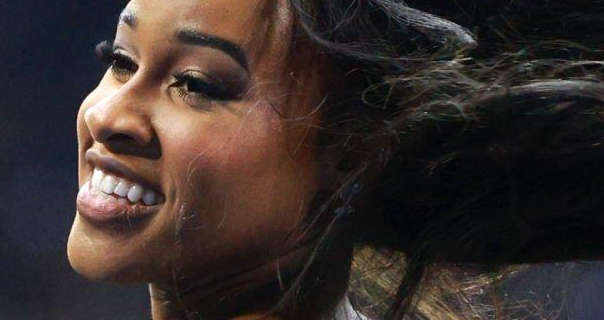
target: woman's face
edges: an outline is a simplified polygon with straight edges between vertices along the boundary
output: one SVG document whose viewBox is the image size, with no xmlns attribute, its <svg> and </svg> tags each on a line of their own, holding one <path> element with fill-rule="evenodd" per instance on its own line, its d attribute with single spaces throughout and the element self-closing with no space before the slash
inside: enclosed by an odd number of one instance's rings
<svg viewBox="0 0 604 320">
<path fill-rule="evenodd" d="M 275 269 L 287 267 L 287 258 L 277 264 L 277 257 L 292 251 L 301 238 L 301 223 L 318 188 L 317 167 L 312 146 L 315 142 L 315 133 L 309 126 L 283 118 L 304 117 L 307 125 L 317 121 L 313 111 L 321 99 L 318 69 L 311 64 L 312 55 L 290 49 L 291 13 L 283 1 L 241 0 L 134 0 L 129 3 L 121 16 L 113 46 L 102 50 L 113 64 L 94 91 L 82 103 L 77 120 L 79 148 L 79 180 L 78 209 L 68 242 L 69 261 L 77 271 L 90 278 L 126 282 L 170 282 L 176 279 L 203 285 L 254 273 L 271 278 Z"/>
</svg>

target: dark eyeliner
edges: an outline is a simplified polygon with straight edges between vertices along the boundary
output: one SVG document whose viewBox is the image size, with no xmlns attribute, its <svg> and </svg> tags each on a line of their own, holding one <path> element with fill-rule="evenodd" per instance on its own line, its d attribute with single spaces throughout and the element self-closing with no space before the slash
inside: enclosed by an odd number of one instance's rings
<svg viewBox="0 0 604 320">
<path fill-rule="evenodd" d="M 187 103 L 192 105 L 202 103 L 205 101 L 223 101 L 236 100 L 241 98 L 241 96 L 233 93 L 225 87 L 221 81 L 214 79 L 210 76 L 201 72 L 190 70 L 176 73 L 172 75 L 175 81 L 170 87 L 174 88 L 182 99 Z M 138 67 L 134 61 L 129 57 L 117 51 L 118 49 L 112 41 L 103 41 L 95 46 L 95 52 L 100 61 L 109 66 L 111 72 L 118 81 L 125 82 L 137 71 Z"/>
<path fill-rule="evenodd" d="M 217 83 L 214 81 L 209 81 L 197 76 L 194 76 L 187 72 L 173 74 L 173 76 L 177 81 L 171 86 L 178 89 L 179 95 L 184 98 L 192 96 L 197 96 L 202 99 L 221 101 L 234 100 L 238 98 L 238 96 L 231 94 L 221 83 Z"/>
<path fill-rule="evenodd" d="M 124 82 L 137 71 L 138 67 L 132 59 L 124 54 L 117 52 L 117 49 L 113 43 L 108 41 L 103 41 L 95 47 L 95 52 L 100 61 L 110 66 L 110 70 L 118 81 Z"/>
</svg>

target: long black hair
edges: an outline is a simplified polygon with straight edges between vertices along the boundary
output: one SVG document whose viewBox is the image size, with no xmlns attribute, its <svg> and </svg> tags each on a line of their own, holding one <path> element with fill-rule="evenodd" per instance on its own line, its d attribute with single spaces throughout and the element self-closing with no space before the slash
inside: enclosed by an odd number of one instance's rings
<svg viewBox="0 0 604 320">
<path fill-rule="evenodd" d="M 429 267 L 438 264 L 479 265 L 491 270 L 517 263 L 599 258 L 604 250 L 603 209 L 604 175 L 600 169 L 604 156 L 604 87 L 602 83 L 603 59 L 599 45 L 604 43 L 604 1 L 508 1 L 492 2 L 476 1 L 316 0 L 289 0 L 295 12 L 298 32 L 315 43 L 327 55 L 346 80 L 345 90 L 337 90 L 323 107 L 323 137 L 326 144 L 342 146 L 353 161 L 342 160 L 342 167 L 354 176 L 341 187 L 344 205 L 336 210 L 336 218 L 352 203 L 350 192 L 362 184 L 373 210 L 356 210 L 355 214 L 372 216 L 386 227 L 376 231 L 368 228 L 358 230 L 358 242 L 403 252 L 407 264 L 386 319 L 401 319 L 409 309 Z"/>
</svg>

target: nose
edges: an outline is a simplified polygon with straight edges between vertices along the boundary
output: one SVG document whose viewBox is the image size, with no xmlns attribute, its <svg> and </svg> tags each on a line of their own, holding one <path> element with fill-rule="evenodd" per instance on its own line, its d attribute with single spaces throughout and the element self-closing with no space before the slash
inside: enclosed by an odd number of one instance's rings
<svg viewBox="0 0 604 320">
<path fill-rule="evenodd" d="M 84 120 L 93 139 L 97 142 L 102 144 L 112 152 L 116 153 L 134 155 L 156 158 L 160 156 L 159 144 L 151 122 L 149 109 L 139 95 L 134 94 L 130 89 L 125 86 L 113 92 L 113 94 L 102 99 L 88 108 L 84 114 Z"/>
</svg>

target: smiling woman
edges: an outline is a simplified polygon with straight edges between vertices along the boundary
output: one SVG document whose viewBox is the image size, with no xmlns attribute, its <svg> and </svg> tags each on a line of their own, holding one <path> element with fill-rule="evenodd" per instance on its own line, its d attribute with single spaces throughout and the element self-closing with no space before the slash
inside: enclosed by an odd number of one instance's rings
<svg viewBox="0 0 604 320">
<path fill-rule="evenodd" d="M 395 1 L 347 1 L 131 0 L 121 15 L 114 40 L 101 43 L 96 52 L 110 67 L 95 90 L 82 102 L 77 121 L 79 148 L 79 190 L 76 215 L 67 246 L 72 267 L 87 278 L 125 283 L 149 283 L 153 319 L 362 319 L 346 299 L 353 249 L 360 243 L 407 253 L 406 272 L 387 318 L 401 319 L 408 310 L 426 267 L 439 261 L 497 266 L 520 262 L 592 257 L 600 255 L 600 201 L 586 203 L 571 193 L 567 201 L 542 203 L 552 195 L 533 189 L 544 178 L 564 183 L 555 166 L 585 167 L 601 156 L 599 122 L 593 117 L 604 97 L 596 70 L 578 70 L 565 82 L 541 69 L 525 70 L 521 78 L 509 71 L 521 63 L 499 60 L 500 48 L 478 53 L 488 57 L 473 65 L 466 52 L 478 46 L 472 34 L 458 25 Z M 562 228 L 578 237 L 551 239 Z M 547 241 L 554 244 L 555 255 L 535 245 Z M 556 159 L 556 165 L 543 170 L 542 159 Z M 542 66 L 549 72 L 557 71 L 562 64 Z M 517 60 L 541 61 L 526 54 Z M 576 132 L 592 132 L 580 139 Z"/>
<path fill-rule="evenodd" d="M 300 227 L 318 186 L 318 167 L 313 149 L 316 134 L 307 128 L 293 126 L 283 121 L 273 105 L 293 116 L 308 114 L 319 103 L 322 92 L 317 70 L 321 64 L 308 68 L 312 51 L 305 51 L 291 57 L 299 62 L 294 64 L 287 58 L 289 47 L 280 38 L 291 29 L 291 19 L 268 18 L 267 14 L 285 14 L 274 3 L 262 1 L 228 3 L 224 1 L 131 1 L 121 17 L 115 40 L 101 45 L 98 51 L 113 64 L 99 85 L 82 104 L 78 119 L 78 134 L 80 149 L 80 192 L 78 196 L 78 211 L 69 240 L 69 257 L 74 269 L 90 278 L 126 282 L 151 282 L 154 319 L 163 319 L 191 304 L 180 305 L 171 300 L 182 298 L 208 315 L 223 317 L 225 313 L 261 312 L 276 299 L 268 295 L 236 310 L 226 298 L 252 288 L 256 291 L 274 281 L 277 273 L 293 271 L 312 246 Z M 305 95 L 294 99 L 282 98 L 299 89 L 304 87 Z M 295 80 L 288 75 L 297 72 Z"/>
</svg>

